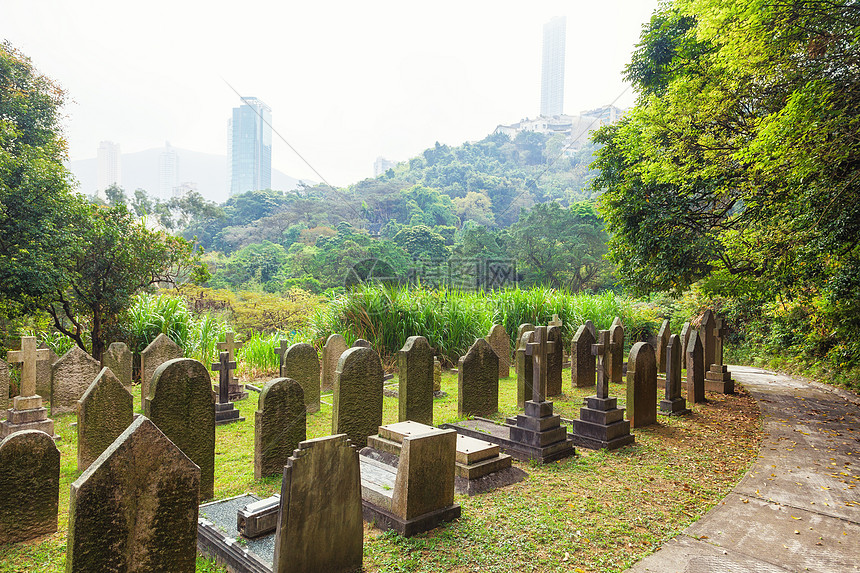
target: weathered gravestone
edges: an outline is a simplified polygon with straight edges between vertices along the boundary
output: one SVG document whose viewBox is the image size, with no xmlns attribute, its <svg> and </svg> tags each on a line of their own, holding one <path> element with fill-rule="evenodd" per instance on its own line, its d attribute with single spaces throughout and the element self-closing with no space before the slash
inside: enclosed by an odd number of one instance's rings
<svg viewBox="0 0 860 573">
<path fill-rule="evenodd" d="M 340 334 L 331 334 L 328 338 L 322 350 L 322 372 L 321 385 L 322 391 L 328 391 L 333 389 L 334 385 L 336 368 L 341 355 L 348 348 L 344 339 Z"/>
<path fill-rule="evenodd" d="M 172 442 L 200 468 L 200 501 L 214 497 L 215 408 L 210 375 L 205 366 L 195 359 L 179 358 L 163 363 L 154 373 L 149 388 L 149 395 L 144 402 L 144 413 Z"/>
<path fill-rule="evenodd" d="M 558 314 L 553 314 L 552 318 L 548 323 L 548 328 L 555 327 L 561 327 L 563 326 L 563 322 L 560 318 Z"/>
<path fill-rule="evenodd" d="M 0 514 L 0 544 L 4 544 L 27 540 L 57 531 L 58 517 L 60 454 L 51 436 L 41 431 L 25 430 L 11 434 L 0 442 Z"/>
<path fill-rule="evenodd" d="M 526 401 L 533 400 L 532 390 L 533 386 L 533 356 L 526 354 L 527 345 L 534 341 L 534 330 L 523 332 L 522 336 L 518 344 L 516 353 L 517 375 L 517 399 L 518 409 L 524 409 Z"/>
<path fill-rule="evenodd" d="M 414 336 L 408 338 L 398 355 L 399 367 L 399 385 L 398 389 L 399 411 L 399 421 L 409 420 L 424 424 L 433 425 L 433 393 L 434 359 L 433 350 L 424 336 Z"/>
<path fill-rule="evenodd" d="M 476 416 L 489 416 L 498 411 L 498 391 L 499 385 L 498 378 L 499 359 L 485 339 L 480 338 L 475 341 L 466 354 L 459 359 L 458 378 L 458 413 L 459 417 Z"/>
<path fill-rule="evenodd" d="M 609 381 L 616 384 L 621 384 L 623 381 L 623 372 L 624 328 L 619 324 L 613 324 L 609 331 L 609 338 L 610 344 L 607 350 L 607 356 L 611 356 L 611 368 L 609 374 Z"/>
<path fill-rule="evenodd" d="M 242 348 L 245 342 L 235 341 L 235 336 L 233 332 L 227 332 L 225 335 L 225 341 L 217 343 L 218 352 L 228 352 L 228 362 L 236 362 L 236 351 Z M 231 376 L 228 382 L 228 398 L 230 402 L 242 400 L 248 397 L 248 393 L 245 391 L 244 386 L 240 384 L 238 376 Z"/>
<path fill-rule="evenodd" d="M 7 420 L 0 422 L 0 439 L 8 436 L 15 432 L 23 430 L 40 430 L 54 437 L 54 422 L 47 417 L 47 409 L 43 407 L 42 397 L 36 393 L 36 375 L 37 363 L 48 359 L 49 353 L 47 349 L 37 349 L 36 340 L 34 336 L 23 336 L 21 340 L 21 349 L 17 351 L 8 351 L 7 356 L 8 363 L 21 363 L 20 382 L 20 395 L 13 397 L 13 407 L 7 411 Z"/>
<path fill-rule="evenodd" d="M 4 418 L 9 405 L 10 381 L 10 376 L 8 364 L 0 358 L 0 419 Z"/>
<path fill-rule="evenodd" d="M 219 379 L 217 399 L 215 405 L 215 425 L 221 425 L 243 421 L 246 419 L 240 416 L 240 412 L 230 400 L 230 391 L 233 369 L 236 369 L 236 362 L 229 359 L 229 353 L 226 351 L 221 351 L 219 355 L 219 362 L 212 364 L 212 370 L 219 373 Z"/>
<path fill-rule="evenodd" d="M 593 338 L 596 342 L 599 338 L 599 333 L 596 327 L 591 320 L 586 320 L 584 325 L 590 332 Z"/>
<path fill-rule="evenodd" d="M 376 433 L 382 422 L 383 396 L 383 370 L 380 358 L 372 348 L 364 347 L 352 347 L 342 354 L 336 370 L 335 386 L 333 398 L 332 434 L 346 434 L 354 446 L 361 448 L 367 446 L 367 437 Z"/>
<path fill-rule="evenodd" d="M 255 454 L 255 480 L 267 476 L 281 474 L 290 456 L 300 443 L 306 439 L 306 409 L 301 385 L 289 378 L 278 378 L 265 384 L 258 398 L 258 408 L 255 414 L 255 432 L 254 436 Z"/>
<path fill-rule="evenodd" d="M 681 371 L 680 358 L 683 353 L 683 349 L 680 336 L 676 335 L 671 335 L 666 350 L 666 370 L 665 397 L 659 404 L 661 414 L 670 415 L 678 415 L 690 413 L 686 406 L 686 401 L 681 394 Z"/>
<path fill-rule="evenodd" d="M 99 373 L 101 369 L 100 363 L 78 346 L 74 346 L 66 354 L 56 361 L 52 367 L 51 416 L 62 413 L 75 412 L 77 408 L 77 402 Z"/>
<path fill-rule="evenodd" d="M 546 367 L 547 375 L 546 396 L 558 396 L 562 394 L 562 384 L 564 355 L 563 351 L 561 327 L 557 325 L 547 327 L 547 342 L 553 344 L 557 351 L 549 354 Z"/>
<path fill-rule="evenodd" d="M 684 370 L 687 366 L 686 357 L 687 359 L 687 353 L 686 349 L 688 345 L 689 341 L 690 334 L 691 328 L 689 322 L 684 322 L 680 334 L 682 351 L 681 352 L 681 366 Z"/>
<path fill-rule="evenodd" d="M 711 310 L 707 309 L 704 313 L 700 322 L 699 333 L 702 342 L 704 354 L 704 371 L 707 372 L 715 361 L 715 339 L 714 332 L 716 325 L 715 318 Z"/>
<path fill-rule="evenodd" d="M 499 360 L 499 378 L 505 378 L 509 376 L 510 366 L 510 338 L 502 325 L 494 324 L 486 338 L 490 346 L 498 356 Z"/>
<path fill-rule="evenodd" d="M 66 572 L 73 573 L 116 572 L 153 573 L 194 573 L 196 565 L 197 521 L 200 480 L 200 469 L 145 416 L 136 419 L 93 463 L 71 486 L 66 561 Z"/>
<path fill-rule="evenodd" d="M 516 339 L 515 339 L 518 349 L 519 342 L 522 338 L 522 335 L 526 332 L 530 331 L 534 331 L 535 327 L 532 323 L 524 323 L 519 325 L 517 332 Z M 517 366 L 516 360 L 514 364 L 516 370 Z"/>
<path fill-rule="evenodd" d="M 157 368 L 167 361 L 183 357 L 183 351 L 179 346 L 164 334 L 160 333 L 140 354 L 141 403 L 144 403 L 149 394 L 149 384 Z"/>
<path fill-rule="evenodd" d="M 77 403 L 77 441 L 78 453 L 77 457 L 78 471 L 83 471 L 122 434 L 131 423 L 133 418 L 133 398 L 109 368 L 104 367 Z"/>
<path fill-rule="evenodd" d="M 714 341 L 714 360 L 709 369 L 705 374 L 705 389 L 709 391 L 730 394 L 734 392 L 734 381 L 728 371 L 727 366 L 723 364 L 724 360 L 724 339 L 727 332 L 722 319 L 717 318 L 714 321 L 713 337 Z"/>
<path fill-rule="evenodd" d="M 313 413 L 319 411 L 320 407 L 320 363 L 315 347 L 305 343 L 299 343 L 289 346 L 284 355 L 280 374 L 281 378 L 291 378 L 300 384 L 303 390 L 307 411 Z"/>
<path fill-rule="evenodd" d="M 372 348 L 372 344 L 368 341 L 366 339 L 360 338 L 353 343 L 352 347 Z"/>
<path fill-rule="evenodd" d="M 656 423 L 657 419 L 657 375 L 655 354 L 652 346 L 644 341 L 633 344 L 628 360 L 627 383 L 627 413 L 632 428 L 643 427 Z"/>
<path fill-rule="evenodd" d="M 598 343 L 593 337 L 591 331 L 584 325 L 579 327 L 572 340 L 571 351 L 571 369 L 572 387 L 575 388 L 591 386 L 595 384 L 595 357 L 592 353 L 591 349 L 593 344 Z"/>
<path fill-rule="evenodd" d="M 662 324 L 657 336 L 657 345 L 655 349 L 657 368 L 658 373 L 665 373 L 667 360 L 666 355 L 666 350 L 671 334 L 670 321 L 666 318 Z"/>
<path fill-rule="evenodd" d="M 278 522 L 275 539 L 273 573 L 349 573 L 361 570 L 363 555 L 363 529 L 361 487 L 358 452 L 351 447 L 346 435 L 341 434 L 302 442 L 284 468 Z M 343 356 L 338 366 L 338 371 L 343 363 Z"/>
<path fill-rule="evenodd" d="M 612 381 L 614 378 L 614 372 L 621 369 L 620 365 L 616 366 L 616 362 L 618 361 L 618 353 L 613 351 L 610 331 L 606 330 L 601 330 L 598 334 L 597 343 L 601 344 L 606 350 L 604 353 L 603 361 L 604 375 L 607 381 Z"/>
<path fill-rule="evenodd" d="M 434 393 L 441 392 L 441 387 L 442 367 L 441 363 L 438 359 L 434 358 L 434 370 L 433 389 Z"/>
<path fill-rule="evenodd" d="M 700 403 L 705 402 L 704 359 L 704 351 L 698 331 L 694 329 L 691 329 L 690 339 L 686 348 L 687 360 L 687 399 L 693 403 Z"/>
<path fill-rule="evenodd" d="M 47 350 L 47 359 L 37 361 L 36 368 L 36 394 L 40 396 L 50 398 L 51 394 L 52 380 L 52 367 L 59 357 L 54 351 L 43 342 L 38 346 L 39 350 Z"/>
<path fill-rule="evenodd" d="M 101 365 L 108 368 L 114 374 L 121 384 L 127 388 L 132 385 L 133 377 L 133 354 L 124 342 L 114 342 L 109 345 L 102 357 Z"/>
<path fill-rule="evenodd" d="M 614 326 L 619 326 L 623 328 L 623 324 L 620 317 L 619 316 L 615 316 L 610 326 L 610 331 Z"/>
</svg>

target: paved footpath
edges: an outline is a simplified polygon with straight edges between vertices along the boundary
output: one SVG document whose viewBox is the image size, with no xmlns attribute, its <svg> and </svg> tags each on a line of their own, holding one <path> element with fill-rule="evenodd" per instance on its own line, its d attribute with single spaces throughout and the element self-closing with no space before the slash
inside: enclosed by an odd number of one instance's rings
<svg viewBox="0 0 860 573">
<path fill-rule="evenodd" d="M 799 378 L 780 375 L 754 368 L 730 366 L 734 379 L 743 384 L 759 403 L 762 412 L 764 434 L 759 457 L 747 474 L 726 498 L 698 521 L 627 571 L 633 572 L 686 573 L 736 572 L 783 573 L 787 571 L 860 572 L 860 398 L 847 392 L 829 390 L 825 386 Z"/>
</svg>

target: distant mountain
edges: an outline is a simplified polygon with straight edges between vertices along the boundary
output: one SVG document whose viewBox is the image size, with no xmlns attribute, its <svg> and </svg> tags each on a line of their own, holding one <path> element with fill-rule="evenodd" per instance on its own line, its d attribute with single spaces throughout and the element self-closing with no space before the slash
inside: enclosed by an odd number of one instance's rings
<svg viewBox="0 0 860 573">
<path fill-rule="evenodd" d="M 229 186 L 227 156 L 204 153 L 173 147 L 179 157 L 179 182 L 195 182 L 199 193 L 207 199 L 220 203 L 227 200 Z M 133 153 L 123 153 L 121 160 L 121 185 L 130 195 L 135 189 L 142 188 L 152 197 L 158 196 L 158 166 L 159 156 L 165 148 L 155 148 Z M 77 190 L 88 195 L 94 194 L 97 187 L 97 159 L 71 161 L 67 166 L 80 184 Z M 300 181 L 273 168 L 272 173 L 272 189 L 285 191 L 295 189 Z"/>
</svg>

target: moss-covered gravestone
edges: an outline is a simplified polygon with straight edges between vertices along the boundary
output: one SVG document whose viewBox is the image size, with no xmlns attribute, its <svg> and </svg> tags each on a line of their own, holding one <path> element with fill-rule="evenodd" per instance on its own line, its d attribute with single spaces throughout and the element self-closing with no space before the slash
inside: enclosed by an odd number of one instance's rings
<svg viewBox="0 0 860 573">
<path fill-rule="evenodd" d="M 337 367 L 333 399 L 332 434 L 345 434 L 355 446 L 360 448 L 367 446 L 367 437 L 376 434 L 382 422 L 383 396 L 383 380 L 384 374 L 380 358 L 372 348 L 364 347 L 352 347 L 343 353 Z"/>
<path fill-rule="evenodd" d="M 599 338 L 599 333 L 596 327 L 591 320 L 586 320 L 584 326 L 589 330 L 592 335 L 592 337 L 596 342 Z"/>
<path fill-rule="evenodd" d="M 179 346 L 163 333 L 160 333 L 140 354 L 141 403 L 144 404 L 146 399 L 149 395 L 149 385 L 157 368 L 167 361 L 183 357 L 183 351 Z"/>
<path fill-rule="evenodd" d="M 200 501 L 214 498 L 215 405 L 209 372 L 201 362 L 193 359 L 179 358 L 163 363 L 154 373 L 149 388 L 149 395 L 145 400 L 144 413 L 172 442 L 200 468 Z"/>
<path fill-rule="evenodd" d="M 361 486 L 358 454 L 345 435 L 341 434 L 302 442 L 283 470 L 283 477 L 274 552 L 273 573 L 349 573 L 361 570 L 363 557 L 363 531 Z"/>
<path fill-rule="evenodd" d="M 193 573 L 195 569 L 200 469 L 146 417 L 138 417 L 71 486 L 66 561 L 66 573 L 122 572 L 147 573 Z"/>
<path fill-rule="evenodd" d="M 535 330 L 535 326 L 530 323 L 524 323 L 519 325 L 517 332 L 515 341 L 518 346 L 522 338 L 522 335 L 526 332 Z M 515 369 L 518 367 L 515 359 L 514 363 Z M 517 348 L 513 349 L 516 353 Z"/>
<path fill-rule="evenodd" d="M 562 375 L 564 356 L 562 349 L 562 335 L 560 326 L 549 326 L 547 329 L 547 341 L 554 344 L 557 351 L 549 354 L 547 361 L 547 377 L 546 396 L 557 396 L 562 394 Z"/>
<path fill-rule="evenodd" d="M 23 430 L 9 435 L 0 442 L 0 544 L 4 544 L 27 540 L 57 531 L 60 469 L 60 453 L 51 436 L 39 430 Z"/>
<path fill-rule="evenodd" d="M 706 401 L 705 396 L 705 383 L 704 350 L 700 335 L 696 329 L 691 329 L 689 340 L 685 349 L 686 357 L 687 391 L 687 400 L 693 403 L 701 403 Z"/>
<path fill-rule="evenodd" d="M 485 339 L 479 337 L 464 356 L 460 357 L 458 372 L 458 413 L 459 417 L 476 416 L 490 416 L 498 411 L 499 375 L 498 377 L 499 359 Z"/>
<path fill-rule="evenodd" d="M 529 331 L 524 331 L 520 340 L 517 345 L 516 356 L 517 388 L 517 399 L 518 409 L 524 409 L 526 401 L 533 400 L 533 357 L 525 352 L 528 344 L 534 341 L 534 330 Z"/>
<path fill-rule="evenodd" d="M 332 334 L 328 338 L 322 350 L 322 358 L 321 389 L 328 392 L 334 388 L 335 376 L 335 372 L 341 355 L 345 352 L 348 347 L 343 337 L 339 334 Z"/>
<path fill-rule="evenodd" d="M 124 387 L 128 388 L 132 385 L 133 375 L 133 354 L 124 342 L 115 342 L 110 344 L 108 348 L 102 356 L 102 366 L 109 368 Z"/>
<path fill-rule="evenodd" d="M 255 414 L 254 442 L 255 448 L 255 479 L 273 475 L 280 475 L 290 456 L 300 443 L 306 439 L 306 408 L 301 385 L 294 380 L 287 378 L 278 378 L 265 384 L 258 398 L 258 408 Z"/>
<path fill-rule="evenodd" d="M 52 377 L 52 366 L 60 357 L 49 347 L 44 342 L 38 345 L 40 350 L 45 350 L 46 360 L 39 360 L 36 364 L 36 394 L 49 399 L 51 395 Z"/>
<path fill-rule="evenodd" d="M 592 345 L 597 343 L 591 332 L 585 325 L 581 325 L 573 337 L 571 347 L 571 375 L 573 388 L 586 387 L 595 385 L 596 375 L 596 359 L 591 350 Z"/>
<path fill-rule="evenodd" d="M 320 407 L 320 363 L 315 347 L 305 343 L 298 343 L 290 346 L 284 354 L 279 375 L 283 378 L 290 378 L 302 385 L 307 412 L 311 413 L 319 411 Z"/>
<path fill-rule="evenodd" d="M 502 325 L 494 324 L 486 338 L 487 341 L 499 358 L 499 374 L 500 378 L 505 378 L 509 376 L 510 366 L 510 357 L 511 353 L 510 346 L 510 338 Z"/>
<path fill-rule="evenodd" d="M 0 358 L 0 419 L 5 418 L 6 412 L 9 406 L 9 396 L 10 376 L 8 364 Z"/>
<path fill-rule="evenodd" d="M 442 368 L 441 363 L 438 359 L 434 358 L 434 370 L 433 389 L 434 393 L 437 392 L 441 392 L 441 386 Z"/>
<path fill-rule="evenodd" d="M 414 336 L 408 338 L 398 354 L 399 376 L 398 396 L 399 404 L 399 421 L 409 420 L 429 425 L 433 425 L 434 352 L 424 336 Z"/>
<path fill-rule="evenodd" d="M 657 374 L 655 354 L 652 346 L 646 342 L 638 342 L 632 346 L 628 361 L 627 382 L 627 414 L 631 427 L 643 427 L 656 423 L 657 415 Z"/>
<path fill-rule="evenodd" d="M 83 471 L 104 451 L 109 447 L 120 434 L 131 424 L 133 416 L 133 398 L 109 368 L 104 367 L 77 403 L 77 422 L 78 470 Z"/>
<path fill-rule="evenodd" d="M 73 346 L 71 350 L 56 361 L 52 367 L 51 414 L 52 416 L 62 413 L 75 412 L 77 408 L 77 402 L 99 373 L 101 369 L 100 363 L 78 346 Z"/>
</svg>

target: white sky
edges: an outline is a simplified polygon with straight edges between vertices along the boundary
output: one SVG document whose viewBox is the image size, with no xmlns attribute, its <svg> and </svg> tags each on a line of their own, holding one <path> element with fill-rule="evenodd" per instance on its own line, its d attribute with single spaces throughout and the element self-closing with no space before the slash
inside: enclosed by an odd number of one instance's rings
<svg viewBox="0 0 860 573">
<path fill-rule="evenodd" d="M 37 68 L 69 91 L 67 134 L 72 159 L 94 158 L 100 140 L 119 142 L 124 153 L 162 146 L 166 140 L 176 147 L 226 155 L 228 117 L 239 101 L 224 79 L 245 96 L 259 97 L 273 109 L 273 125 L 331 184 L 346 185 L 372 175 L 372 164 L 378 155 L 403 161 L 438 142 L 454 145 L 483 138 L 499 124 L 539 115 L 542 25 L 556 15 L 567 15 L 565 113 L 574 113 L 612 102 L 626 89 L 620 76 L 642 28 L 657 5 L 657 0 L 583 0 L 518 2 L 471 0 L 422 2 L 392 1 L 269 1 L 220 3 L 183 0 L 132 2 L 117 0 L 1 0 L 0 5 L 0 36 L 30 56 Z M 297 178 L 318 179 L 275 135 L 272 166 Z M 629 89 L 616 103 L 621 107 L 632 106 L 634 95 Z"/>
</svg>

